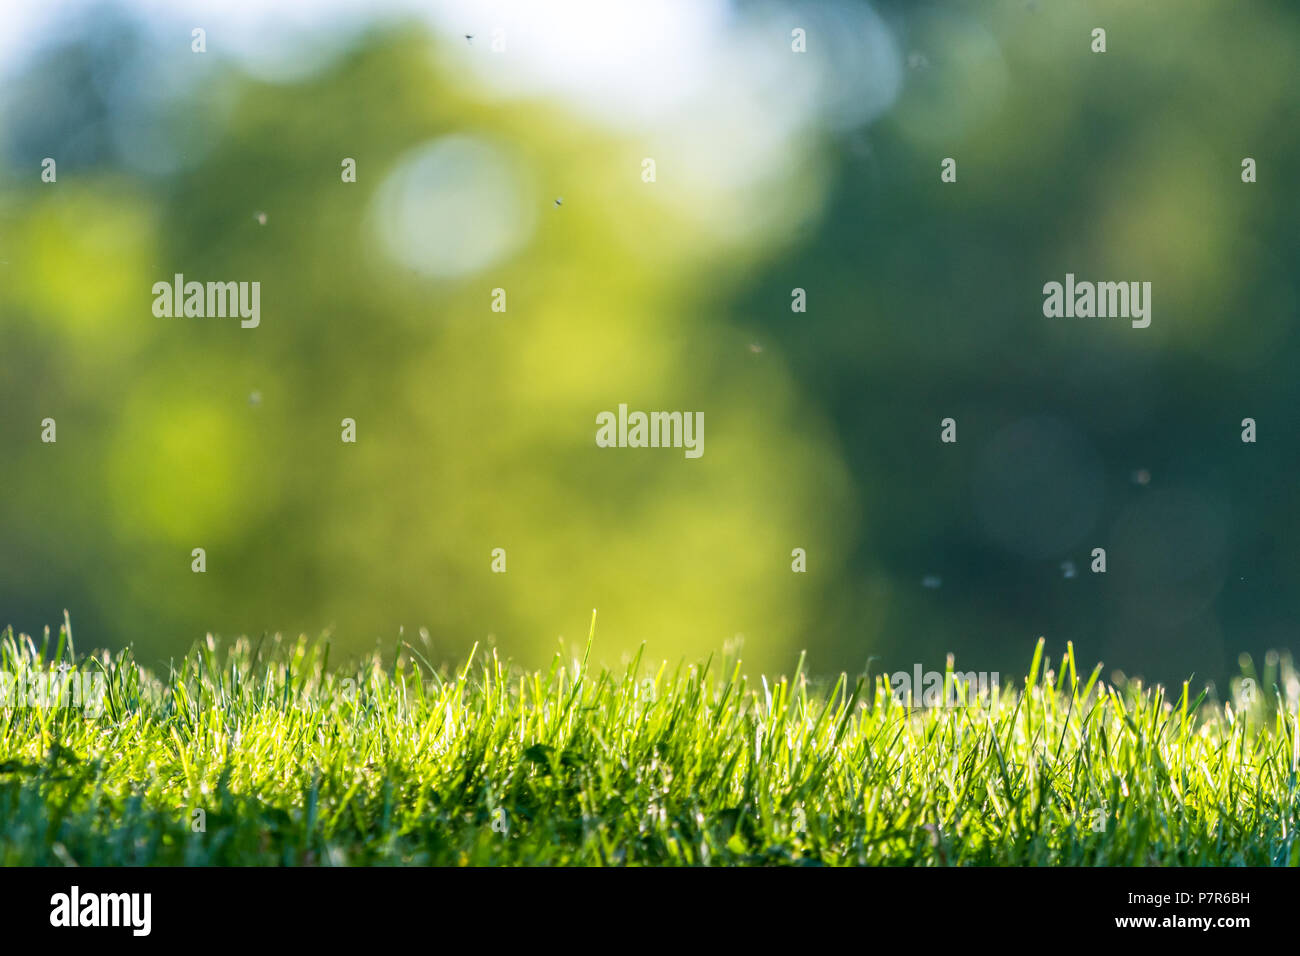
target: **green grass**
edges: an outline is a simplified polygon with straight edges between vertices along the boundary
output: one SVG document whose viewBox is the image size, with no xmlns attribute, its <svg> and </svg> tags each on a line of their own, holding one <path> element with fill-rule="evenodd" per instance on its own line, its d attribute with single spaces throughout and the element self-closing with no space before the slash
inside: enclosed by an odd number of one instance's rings
<svg viewBox="0 0 1300 956">
<path fill-rule="evenodd" d="M 1251 706 L 1217 705 L 1183 686 L 1174 693 L 1076 671 L 1071 650 L 1053 667 L 1040 640 L 1022 686 L 951 708 L 910 709 L 893 702 L 883 678 L 848 678 L 822 685 L 803 676 L 747 680 L 734 660 L 674 667 L 597 670 L 559 656 L 546 672 L 516 672 L 489 653 L 454 670 L 435 670 L 409 645 L 386 667 L 377 655 L 354 666 L 332 667 L 326 641 L 203 642 L 164 676 L 147 673 L 127 653 L 76 658 L 67 624 L 38 643 L 8 631 L 0 643 L 0 673 L 100 673 L 106 677 L 103 713 L 88 717 L 79 709 L 23 706 L 0 709 L 0 862 L 7 864 L 496 864 L 1271 865 L 1300 863 L 1296 826 L 1295 675 L 1288 660 L 1271 657 Z"/>
</svg>

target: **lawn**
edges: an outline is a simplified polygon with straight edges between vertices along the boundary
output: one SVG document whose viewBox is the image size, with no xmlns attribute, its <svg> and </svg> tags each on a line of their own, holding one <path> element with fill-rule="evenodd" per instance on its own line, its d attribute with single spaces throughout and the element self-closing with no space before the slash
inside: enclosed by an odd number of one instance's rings
<svg viewBox="0 0 1300 956">
<path fill-rule="evenodd" d="M 522 672 L 481 649 L 457 669 L 432 667 L 421 649 L 405 644 L 357 662 L 332 661 L 326 640 L 203 641 L 166 673 L 150 673 L 126 652 L 77 656 L 68 624 L 37 641 L 8 631 L 0 643 L 0 673 L 10 696 L 0 713 L 0 862 L 5 864 L 900 865 L 1297 865 L 1297 842 L 1295 675 L 1287 659 L 1272 658 L 1250 700 L 1221 704 L 1185 685 L 1168 690 L 1076 669 L 1072 648 L 1055 661 L 1040 640 L 1022 680 L 947 707 L 909 708 L 893 699 L 887 678 L 873 674 L 822 681 L 807 676 L 802 659 L 791 676 L 749 677 L 733 658 L 650 667 L 641 656 L 612 671 L 558 656 L 544 672 Z"/>
</svg>

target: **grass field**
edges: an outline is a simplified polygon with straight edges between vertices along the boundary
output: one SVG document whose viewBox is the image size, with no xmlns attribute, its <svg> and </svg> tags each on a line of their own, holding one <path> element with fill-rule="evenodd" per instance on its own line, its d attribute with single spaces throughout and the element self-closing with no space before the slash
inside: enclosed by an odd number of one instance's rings
<svg viewBox="0 0 1300 956">
<path fill-rule="evenodd" d="M 454 670 L 436 670 L 409 644 L 350 666 L 331 661 L 328 642 L 301 640 L 203 642 L 166 674 L 150 674 L 127 653 L 76 657 L 68 625 L 36 642 L 8 631 L 0 645 L 0 670 L 12 695 L 0 715 L 0 863 L 59 865 L 152 864 L 929 865 L 1296 865 L 1300 860 L 1297 838 L 1295 676 L 1288 660 L 1272 657 L 1248 706 L 1220 705 L 1184 686 L 1172 692 L 1076 670 L 1071 650 L 1055 663 L 1038 643 L 1022 685 L 947 708 L 910 709 L 895 702 L 881 676 L 814 682 L 798 667 L 791 677 L 747 679 L 734 659 L 653 668 L 638 658 L 617 671 L 588 669 L 583 659 L 556 659 L 547 672 L 518 673 L 489 652 Z M 103 707 L 32 705 L 33 675 L 102 676 Z"/>
</svg>

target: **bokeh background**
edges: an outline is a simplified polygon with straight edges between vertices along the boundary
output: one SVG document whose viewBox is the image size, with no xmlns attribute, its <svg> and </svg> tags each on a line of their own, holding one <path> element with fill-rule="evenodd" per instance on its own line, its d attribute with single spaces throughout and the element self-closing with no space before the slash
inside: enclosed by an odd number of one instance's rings
<svg viewBox="0 0 1300 956">
<path fill-rule="evenodd" d="M 585 640 L 591 608 L 600 609 L 596 657 L 613 662 L 645 641 L 650 658 L 695 659 L 741 640 L 748 665 L 787 669 L 806 647 L 813 672 L 939 666 L 950 650 L 964 669 L 1020 674 L 1039 634 L 1089 660 L 1161 680 L 1225 676 L 1241 652 L 1294 647 L 1300 602 L 1297 186 L 1300 181 L 1300 6 L 1279 2 L 745 2 L 269 3 L 10 4 L 0 20 L 0 621 L 34 633 L 69 609 L 81 647 L 135 644 L 146 662 L 179 654 L 202 634 L 322 633 L 357 651 L 409 640 L 443 661 L 486 639 L 525 665 Z M 595 447 L 595 415 L 618 407 L 704 411 L 705 454 Z M 1153 282 L 1153 323 L 1042 317 L 1042 287 L 1065 276 Z M 261 281 L 261 324 L 154 317 L 151 286 L 180 272 L 191 280 Z M 939 443 L 942 418 L 958 420 L 958 444 Z M 1091 548 L 1107 549 L 1107 574 L 1089 572 Z M 57 419 L 58 444 L 40 443 L 42 418 Z M 958 183 L 940 183 L 942 158 L 958 160 Z M 492 548 L 507 549 L 507 574 L 490 573 Z M 357 420 L 357 444 L 340 442 L 341 418 Z M 1257 419 L 1258 443 L 1240 442 L 1242 418 Z M 191 548 L 206 548 L 208 572 L 191 573 Z M 42 158 L 57 159 L 57 184 L 40 181 Z M 1258 161 L 1258 183 L 1240 181 L 1245 156 Z M 807 574 L 791 573 L 794 547 L 807 549 Z M 490 311 L 492 289 L 507 289 L 507 313 Z M 791 53 L 792 29 L 807 31 L 807 54 Z M 806 289 L 807 313 L 791 312 L 791 289 Z M 1107 53 L 1089 50 L 1096 26 L 1107 29 Z M 344 157 L 357 160 L 357 183 L 340 181 Z M 205 28 L 207 53 L 191 52 L 192 28 Z M 656 159 L 657 182 L 642 182 L 642 158 Z"/>
</svg>

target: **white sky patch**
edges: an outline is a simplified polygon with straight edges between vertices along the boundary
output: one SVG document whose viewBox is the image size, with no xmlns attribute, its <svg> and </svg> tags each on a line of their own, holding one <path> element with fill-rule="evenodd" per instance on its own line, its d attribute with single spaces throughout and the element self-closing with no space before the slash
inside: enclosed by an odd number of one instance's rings
<svg viewBox="0 0 1300 956">
<path fill-rule="evenodd" d="M 461 59 L 488 85 L 507 95 L 553 95 L 573 103 L 579 110 L 614 125 L 634 126 L 646 123 L 692 100 L 716 78 L 715 64 L 723 54 L 732 16 L 726 0 L 490 0 L 450 0 L 430 8 L 430 19 L 441 32 L 462 40 Z M 504 41 L 504 52 L 493 52 L 492 44 L 497 36 Z"/>
</svg>

